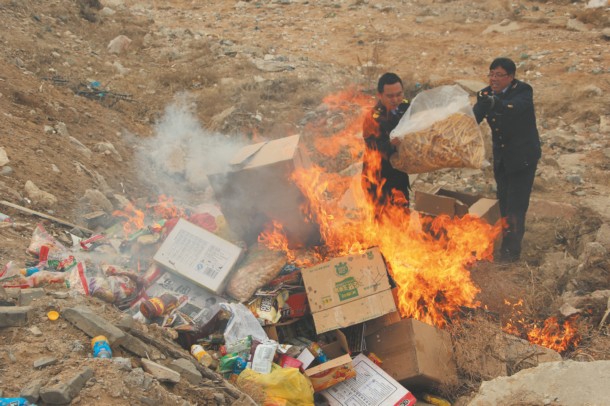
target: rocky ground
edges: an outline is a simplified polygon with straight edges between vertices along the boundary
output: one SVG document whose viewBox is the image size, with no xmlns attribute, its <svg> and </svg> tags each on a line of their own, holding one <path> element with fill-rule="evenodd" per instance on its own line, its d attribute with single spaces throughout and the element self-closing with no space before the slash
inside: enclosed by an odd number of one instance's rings
<svg viewBox="0 0 610 406">
<path fill-rule="evenodd" d="M 0 20 L 5 28 L 0 34 L 0 200 L 87 227 L 83 215 L 100 209 L 108 214 L 130 202 L 154 201 L 163 192 L 192 207 L 212 197 L 202 173 L 213 170 L 220 157 L 233 146 L 300 133 L 308 143 L 345 125 L 352 112 L 333 113 L 323 106 L 324 97 L 356 86 L 372 96 L 377 75 L 389 69 L 402 75 L 410 98 L 420 89 L 458 82 L 471 91 L 484 86 L 488 65 L 495 56 L 509 56 L 518 63 L 518 77 L 533 85 L 543 149 L 530 207 L 523 262 L 505 266 L 485 262 L 475 265 L 471 275 L 481 289 L 478 300 L 505 321 L 514 311 L 512 304 L 523 298 L 523 314 L 531 321 L 579 314 L 580 344 L 562 354 L 565 360 L 607 361 L 610 345 L 606 324 L 600 324 L 610 296 L 610 184 L 606 178 L 610 165 L 610 19 L 608 6 L 590 7 L 595 1 L 384 1 L 187 1 L 143 2 L 128 0 L 31 1 L 0 0 Z M 104 363 L 88 358 L 88 335 L 63 318 L 53 323 L 46 318 L 46 305 L 57 302 L 63 309 L 85 304 L 100 311 L 111 323 L 119 323 L 121 312 L 95 299 L 50 293 L 34 301 L 35 317 L 28 326 L 0 329 L 0 388 L 4 396 L 15 396 L 34 379 L 64 381 L 92 373 L 72 404 L 231 404 L 242 395 L 210 375 L 201 385 L 159 383 L 137 369 L 142 363 L 128 359 L 134 354 L 126 349 L 127 365 Z M 31 257 L 25 252 L 39 218 L 3 204 L 0 210 L 14 221 L 0 224 L 0 266 L 12 261 L 22 264 Z M 493 178 L 489 169 L 481 170 L 444 170 L 419 176 L 413 186 L 416 191 L 441 186 L 493 196 Z M 447 397 L 468 399 L 477 389 L 482 375 L 461 365 L 462 385 Z M 153 361 L 176 357 L 177 349 L 161 346 L 163 332 L 146 330 Z M 342 153 L 330 160 L 312 152 L 313 157 L 337 172 L 355 162 Z M 62 242 L 70 244 L 69 228 L 51 220 L 45 226 Z M 31 368 L 34 362 L 53 355 L 57 361 L 49 366 Z"/>
</svg>

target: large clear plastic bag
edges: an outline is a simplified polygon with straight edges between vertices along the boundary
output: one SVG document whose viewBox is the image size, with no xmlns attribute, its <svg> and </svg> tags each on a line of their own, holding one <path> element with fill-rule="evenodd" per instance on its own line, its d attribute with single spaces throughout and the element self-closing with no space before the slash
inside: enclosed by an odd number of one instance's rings
<svg viewBox="0 0 610 406">
<path fill-rule="evenodd" d="M 390 161 L 394 168 L 411 174 L 428 172 L 444 168 L 481 168 L 485 161 L 485 150 L 483 137 L 472 110 L 467 92 L 457 85 L 447 85 L 421 92 L 413 100 L 409 109 L 402 118 L 397 126 L 390 134 L 390 138 L 399 138 L 401 142 L 396 153 L 391 156 Z"/>
</svg>

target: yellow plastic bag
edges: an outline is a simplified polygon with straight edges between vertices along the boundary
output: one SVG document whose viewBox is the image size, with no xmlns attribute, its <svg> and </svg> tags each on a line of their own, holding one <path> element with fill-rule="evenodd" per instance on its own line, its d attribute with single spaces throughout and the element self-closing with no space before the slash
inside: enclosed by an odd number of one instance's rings
<svg viewBox="0 0 610 406">
<path fill-rule="evenodd" d="M 314 406 L 314 391 L 309 379 L 302 374 L 295 368 L 282 368 L 274 363 L 270 374 L 261 374 L 250 369 L 246 369 L 240 373 L 235 384 L 244 392 L 260 405 L 269 406 Z"/>
</svg>

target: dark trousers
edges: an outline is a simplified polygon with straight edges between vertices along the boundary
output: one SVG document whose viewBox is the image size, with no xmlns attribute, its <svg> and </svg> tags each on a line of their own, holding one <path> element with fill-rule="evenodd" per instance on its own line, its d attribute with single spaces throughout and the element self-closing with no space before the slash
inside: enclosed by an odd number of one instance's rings
<svg viewBox="0 0 610 406">
<path fill-rule="evenodd" d="M 507 173 L 502 162 L 494 168 L 494 174 L 497 187 L 497 198 L 499 201 L 501 216 L 506 219 L 508 227 L 504 231 L 503 239 L 501 249 L 501 256 L 510 259 L 518 259 L 521 253 L 521 244 L 525 230 L 525 219 L 536 171 L 537 163 L 523 170 L 513 173 Z"/>
</svg>

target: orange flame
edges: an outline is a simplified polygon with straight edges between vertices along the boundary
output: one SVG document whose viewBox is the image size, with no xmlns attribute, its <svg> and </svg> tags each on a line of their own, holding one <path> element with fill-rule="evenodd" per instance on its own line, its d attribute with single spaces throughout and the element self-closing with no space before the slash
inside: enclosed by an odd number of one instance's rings
<svg viewBox="0 0 610 406">
<path fill-rule="evenodd" d="M 119 217 L 124 217 L 123 228 L 125 235 L 128 235 L 144 227 L 145 213 L 137 208 L 134 204 L 130 203 L 125 206 L 124 210 L 117 210 L 113 212 L 113 215 Z"/>
<path fill-rule="evenodd" d="M 272 250 L 278 251 L 282 251 L 286 252 L 289 261 L 294 261 L 295 257 L 293 252 L 289 250 L 288 245 L 288 239 L 283 229 L 282 224 L 274 220 L 273 219 L 271 227 L 268 225 L 266 229 L 258 237 L 258 242 L 262 244 Z"/>
<path fill-rule="evenodd" d="M 575 325 L 576 319 L 567 319 L 560 325 L 556 317 L 550 317 L 543 322 L 543 327 L 533 326 L 527 334 L 528 341 L 554 350 L 558 352 L 563 352 L 571 348 L 575 348 L 579 343 L 581 338 Z"/>
<path fill-rule="evenodd" d="M 173 198 L 163 194 L 158 197 L 158 202 L 151 205 L 147 205 L 147 209 L 151 209 L 156 215 L 164 219 L 169 219 L 177 217 L 184 217 L 185 213 L 183 209 L 175 205 Z"/>
<path fill-rule="evenodd" d="M 308 200 L 307 215 L 319 224 L 324 247 L 318 249 L 320 259 L 361 252 L 373 246 L 378 246 L 386 259 L 390 273 L 398 287 L 398 305 L 400 313 L 405 317 L 411 317 L 441 327 L 464 306 L 475 307 L 480 304 L 474 300 L 479 290 L 471 280 L 468 268 L 474 261 L 491 258 L 494 240 L 501 231 L 501 223 L 493 226 L 478 218 L 470 216 L 452 219 L 446 216 L 434 218 L 412 214 L 403 208 L 395 206 L 373 207 L 362 191 L 360 170 L 351 175 L 328 173 L 321 167 L 315 166 L 311 169 L 295 171 L 292 178 Z M 346 106 L 360 106 L 356 121 L 347 125 L 333 137 L 324 137 L 316 142 L 317 150 L 331 155 L 347 149 L 353 157 L 360 156 L 364 144 L 361 136 L 362 120 L 365 105 L 370 104 L 370 98 L 352 93 L 344 92 L 325 99 L 331 108 L 342 109 Z M 266 233 L 261 242 L 272 248 L 286 250 L 290 256 L 295 257 L 296 253 L 288 251 L 287 245 L 280 245 Z M 380 169 L 370 164 L 371 171 Z"/>
<path fill-rule="evenodd" d="M 351 158 L 356 159 L 362 151 L 360 135 L 364 118 L 367 111 L 374 103 L 374 99 L 352 88 L 338 93 L 327 96 L 323 101 L 331 111 L 340 112 L 342 116 L 347 114 L 357 116 L 352 120 L 348 120 L 347 124 L 335 123 L 328 123 L 332 130 L 338 126 L 342 126 L 330 136 L 318 136 L 313 140 L 317 151 L 324 155 L 334 157 L 343 151 L 348 152 Z M 311 125 L 307 127 L 308 131 L 314 131 Z"/>
<path fill-rule="evenodd" d="M 504 324 L 503 331 L 519 337 L 526 338 L 529 342 L 549 348 L 558 352 L 564 352 L 577 347 L 581 340 L 576 324 L 578 317 L 568 317 L 561 325 L 557 318 L 553 316 L 546 319 L 541 328 L 538 322 L 529 322 L 523 317 L 520 308 L 524 304 L 521 298 L 517 303 L 512 304 L 505 300 L 505 304 L 511 306 L 514 314 L 518 319 L 511 319 Z"/>
</svg>

